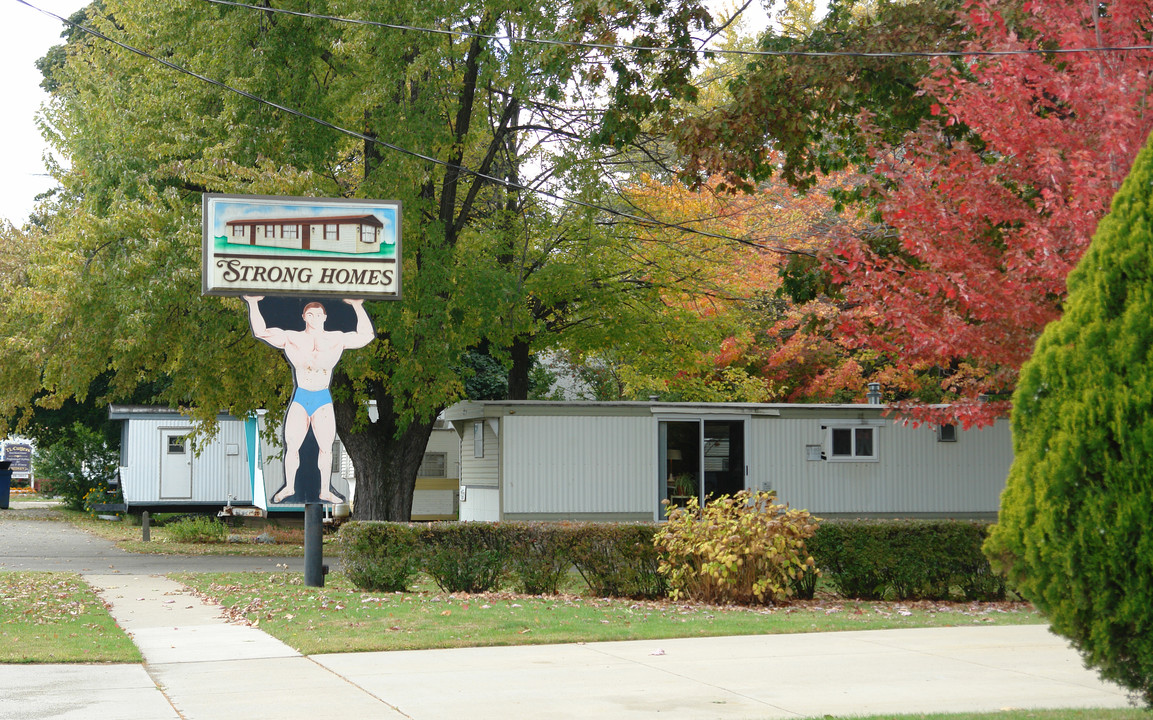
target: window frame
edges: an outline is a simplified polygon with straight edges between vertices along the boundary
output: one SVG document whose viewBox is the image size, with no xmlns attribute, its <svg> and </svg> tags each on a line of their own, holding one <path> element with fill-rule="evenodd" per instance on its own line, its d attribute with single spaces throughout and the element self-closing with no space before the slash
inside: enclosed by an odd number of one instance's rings
<svg viewBox="0 0 1153 720">
<path fill-rule="evenodd" d="M 878 425 L 871 423 L 850 422 L 840 423 L 833 422 L 823 426 L 826 434 L 825 443 L 827 461 L 840 463 L 849 462 L 879 462 L 879 442 Z M 849 432 L 849 454 L 834 454 L 835 443 L 834 439 L 836 432 Z M 859 433 L 868 433 L 870 446 L 870 454 L 858 453 Z"/>
<path fill-rule="evenodd" d="M 484 421 L 477 421 L 473 423 L 473 458 L 484 458 Z"/>
<path fill-rule="evenodd" d="M 424 478 L 443 479 L 448 477 L 448 452 L 425 452 L 422 457 L 422 461 L 418 469 L 416 477 L 419 479 Z M 438 466 L 436 469 L 442 470 L 439 474 L 434 474 L 428 471 L 433 467 L 425 467 L 430 465 L 430 461 Z"/>
</svg>

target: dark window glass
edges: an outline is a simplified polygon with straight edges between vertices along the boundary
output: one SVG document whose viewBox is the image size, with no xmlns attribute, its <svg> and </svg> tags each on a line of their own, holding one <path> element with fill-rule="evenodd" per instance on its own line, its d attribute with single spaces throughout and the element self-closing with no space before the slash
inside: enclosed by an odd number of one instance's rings
<svg viewBox="0 0 1153 720">
<path fill-rule="evenodd" d="M 832 430 L 832 452 L 833 456 L 850 456 L 853 454 L 852 447 L 852 432 L 850 429 L 836 428 Z"/>
</svg>

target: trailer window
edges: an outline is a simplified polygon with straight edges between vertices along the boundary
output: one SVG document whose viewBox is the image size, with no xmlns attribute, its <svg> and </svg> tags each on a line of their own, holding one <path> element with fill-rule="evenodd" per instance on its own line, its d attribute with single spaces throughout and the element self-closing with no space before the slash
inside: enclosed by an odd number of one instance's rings
<svg viewBox="0 0 1153 720">
<path fill-rule="evenodd" d="M 829 427 L 829 459 L 836 461 L 874 461 L 878 460 L 876 441 L 876 427 Z"/>
</svg>

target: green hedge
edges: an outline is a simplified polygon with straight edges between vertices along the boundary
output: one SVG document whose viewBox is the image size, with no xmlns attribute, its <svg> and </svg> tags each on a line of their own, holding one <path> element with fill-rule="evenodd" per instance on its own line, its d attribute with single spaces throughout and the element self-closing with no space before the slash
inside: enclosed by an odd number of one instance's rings
<svg viewBox="0 0 1153 720">
<path fill-rule="evenodd" d="M 588 585 L 591 593 L 603 597 L 654 598 L 666 595 L 668 590 L 666 578 L 659 571 L 660 559 L 654 544 L 654 537 L 659 528 L 657 524 L 631 524 L 586 523 L 564 526 L 560 530 L 567 538 L 567 555 Z"/>
<path fill-rule="evenodd" d="M 999 600 L 1006 596 L 1005 578 L 993 572 L 980 549 L 990 527 L 988 523 L 945 520 L 855 520 L 851 521 L 824 521 L 808 544 L 808 548 L 823 575 L 843 597 L 860 599 Z"/>
<path fill-rule="evenodd" d="M 366 522 L 350 522 L 342 525 L 337 536 L 344 572 L 355 586 L 366 590 L 394 592 L 407 590 L 414 577 L 422 569 L 421 552 L 422 548 L 421 535 L 425 529 L 423 525 L 400 523 Z"/>
<path fill-rule="evenodd" d="M 499 588 L 506 580 L 521 591 L 531 594 L 555 594 L 563 578 L 574 566 L 588 584 L 591 593 L 602 596 L 649 598 L 665 595 L 665 581 L 658 571 L 659 561 L 652 539 L 658 527 L 654 524 L 581 523 L 527 523 L 440 522 L 427 525 L 375 522 L 348 522 L 341 527 L 338 537 L 343 564 L 351 581 L 360 588 L 378 590 L 400 590 L 406 588 L 418 570 L 426 572 L 445 592 L 484 592 Z"/>
<path fill-rule="evenodd" d="M 498 587 L 504 574 L 508 542 L 503 526 L 484 523 L 438 522 L 427 526 L 420 534 L 422 567 L 444 592 L 461 592 L 474 593 L 490 591 Z"/>
<path fill-rule="evenodd" d="M 429 524 L 350 522 L 342 525 L 338 537 L 345 571 L 355 585 L 368 590 L 405 591 L 418 571 L 426 572 L 445 592 L 485 592 L 509 585 L 529 594 L 555 594 L 562 579 L 574 566 L 587 583 L 591 594 L 604 597 L 656 598 L 668 595 L 667 579 L 659 572 L 660 558 L 653 541 L 661 525 L 641 523 L 478 523 L 441 522 Z M 990 524 L 964 521 L 856 520 L 822 522 L 806 545 L 822 575 L 842 597 L 859 599 L 998 600 L 1006 597 L 1005 579 L 992 571 L 980 549 Z M 793 585 L 798 597 L 811 597 L 814 589 L 813 574 L 806 574 L 804 582 Z"/>
</svg>

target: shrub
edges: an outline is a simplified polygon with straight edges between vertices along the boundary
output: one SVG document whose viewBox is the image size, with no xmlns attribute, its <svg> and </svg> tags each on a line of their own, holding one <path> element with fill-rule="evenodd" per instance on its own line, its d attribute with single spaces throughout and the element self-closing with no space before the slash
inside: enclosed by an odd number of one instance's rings
<svg viewBox="0 0 1153 720">
<path fill-rule="evenodd" d="M 344 573 L 355 586 L 365 590 L 393 592 L 406 591 L 420 568 L 420 537 L 423 527 L 402 523 L 376 522 L 345 522 L 336 535 Z"/>
<path fill-rule="evenodd" d="M 168 539 L 173 542 L 200 543 L 227 542 L 227 529 L 225 525 L 215 518 L 204 516 L 196 516 L 167 524 L 165 528 Z"/>
<path fill-rule="evenodd" d="M 1012 410 L 1014 460 L 1002 498 L 999 519 L 985 547 L 996 566 L 1005 569 L 1017 590 L 1048 616 L 1054 631 L 1069 638 L 1103 677 L 1135 691 L 1147 705 L 1153 706 L 1153 480 L 1153 322 L 1153 192 L 1153 143 L 1146 142 L 1084 256 L 1068 278 L 1068 294 L 1062 317 L 1047 326 L 1019 377 Z"/>
<path fill-rule="evenodd" d="M 102 486 L 91 489 L 87 492 L 83 499 L 83 505 L 85 510 L 90 516 L 95 517 L 106 513 L 106 511 L 96 509 L 95 506 L 100 505 L 124 504 L 123 495 L 120 488 L 113 488 L 106 486 Z M 122 513 L 114 512 L 109 514 L 120 517 Z"/>
<path fill-rule="evenodd" d="M 107 446 L 101 434 L 79 423 L 75 423 L 63 432 L 59 440 L 37 453 L 34 459 L 34 474 L 39 477 L 49 479 L 44 481 L 45 492 L 61 497 L 68 508 L 80 511 L 85 509 L 84 497 L 94 489 L 106 489 L 114 479 L 119 460 L 117 452 Z"/>
<path fill-rule="evenodd" d="M 519 590 L 527 594 L 557 594 L 561 580 L 573 566 L 568 554 L 569 546 L 568 536 L 557 530 L 556 524 L 540 523 L 507 523 L 501 525 L 507 550 L 506 566 Z"/>
<path fill-rule="evenodd" d="M 428 526 L 421 535 L 424 571 L 431 576 L 438 586 L 446 592 L 465 592 L 474 593 L 491 591 L 497 588 L 504 572 L 506 545 L 499 524 L 468 522 L 437 522 Z"/>
<path fill-rule="evenodd" d="M 809 548 L 818 566 L 830 581 L 838 594 L 850 598 L 874 600 L 891 596 L 897 599 L 949 600 L 958 590 L 967 600 L 1000 600 L 1005 596 L 1005 578 L 992 572 L 980 549 L 989 525 L 983 523 L 946 520 L 856 520 L 852 521 L 825 521 L 809 542 Z"/>
<path fill-rule="evenodd" d="M 655 598 L 667 594 L 667 582 L 659 571 L 660 559 L 653 542 L 657 527 L 653 524 L 599 523 L 575 523 L 561 525 L 557 529 L 567 546 L 570 559 L 588 585 L 591 593 L 603 597 Z"/>
<path fill-rule="evenodd" d="M 825 521 L 808 544 L 817 566 L 830 581 L 836 593 L 843 597 L 867 600 L 883 599 L 887 588 L 887 581 L 883 567 L 886 553 L 872 533 L 863 532 L 860 524 Z"/>
<path fill-rule="evenodd" d="M 667 523 L 657 532 L 653 542 L 661 555 L 660 572 L 668 578 L 671 596 L 675 599 L 685 598 L 714 603 L 764 604 L 782 601 L 794 593 L 793 583 L 806 575 L 816 573 L 813 560 L 806 551 L 805 542 L 816 531 L 817 521 L 807 511 L 790 509 L 774 503 L 774 493 L 742 491 L 732 495 L 713 499 L 703 508 L 698 507 L 696 498 L 690 498 L 685 508 L 670 506 Z"/>
</svg>

